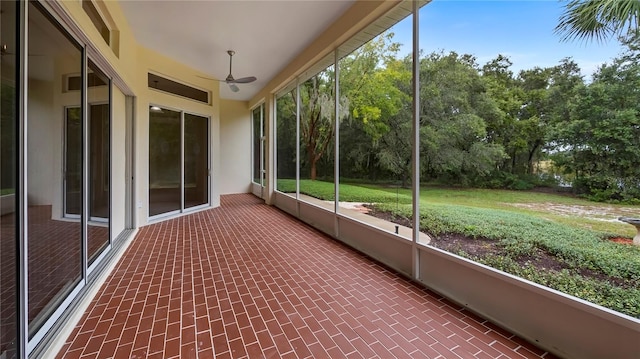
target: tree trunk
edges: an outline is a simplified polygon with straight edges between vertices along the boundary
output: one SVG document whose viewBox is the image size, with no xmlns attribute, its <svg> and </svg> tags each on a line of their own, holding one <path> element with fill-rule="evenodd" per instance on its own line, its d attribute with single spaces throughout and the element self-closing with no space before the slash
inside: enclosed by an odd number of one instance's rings
<svg viewBox="0 0 640 359">
<path fill-rule="evenodd" d="M 313 147 L 308 146 L 307 149 L 308 158 L 310 166 L 310 179 L 312 180 L 316 180 L 317 171 L 316 167 L 317 161 L 318 160 L 314 150 L 313 152 Z"/>
<path fill-rule="evenodd" d="M 527 174 L 533 174 L 534 164 L 534 156 L 537 149 L 541 145 L 541 141 L 536 141 L 532 150 L 530 152 L 529 150 L 527 165 Z"/>
</svg>

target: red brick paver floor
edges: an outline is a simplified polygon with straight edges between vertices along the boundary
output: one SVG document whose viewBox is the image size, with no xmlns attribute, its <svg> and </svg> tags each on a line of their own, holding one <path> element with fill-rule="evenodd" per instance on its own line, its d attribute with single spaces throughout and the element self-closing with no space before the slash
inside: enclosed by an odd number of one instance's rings
<svg viewBox="0 0 640 359">
<path fill-rule="evenodd" d="M 58 358 L 404 358 L 524 358 L 553 356 L 520 339 L 436 294 L 411 282 L 364 256 L 320 233 L 250 195 L 223 195 L 221 207 L 143 227 L 116 267 L 59 353 Z"/>
</svg>

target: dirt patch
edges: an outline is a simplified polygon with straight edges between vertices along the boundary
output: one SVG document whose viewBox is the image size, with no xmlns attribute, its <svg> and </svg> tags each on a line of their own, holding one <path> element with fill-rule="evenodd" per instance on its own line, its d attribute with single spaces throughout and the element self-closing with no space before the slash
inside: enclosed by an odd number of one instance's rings
<svg viewBox="0 0 640 359">
<path fill-rule="evenodd" d="M 365 214 L 369 214 L 370 210 L 370 209 L 366 203 L 354 202 L 340 202 L 340 204 L 339 204 L 341 208 L 349 209 Z"/>
<path fill-rule="evenodd" d="M 367 215 L 368 214 L 377 218 L 383 219 L 389 222 L 392 222 L 409 228 L 413 228 L 413 224 L 411 220 L 400 216 L 396 216 L 389 212 L 377 210 L 375 205 L 370 205 L 365 205 L 368 211 Z"/>
<path fill-rule="evenodd" d="M 618 237 L 613 237 L 608 239 L 611 241 L 619 244 L 628 245 L 633 245 L 633 240 L 628 238 Z"/>
<path fill-rule="evenodd" d="M 484 238 L 472 238 L 459 234 L 444 234 L 433 239 L 431 244 L 435 247 L 454 253 L 462 252 L 472 257 L 481 258 L 492 256 L 499 256 L 504 255 L 502 249 L 496 240 Z M 515 258 L 516 262 L 523 266 L 532 265 L 541 270 L 548 270 L 559 271 L 570 267 L 553 256 L 540 249 L 536 248 L 534 253 L 530 255 L 525 255 Z"/>
<path fill-rule="evenodd" d="M 624 216 L 629 217 L 635 217 L 640 215 L 639 210 L 634 208 L 628 208 L 608 206 L 595 206 L 573 205 L 566 205 L 549 202 L 544 202 L 542 203 L 503 203 L 506 205 L 522 208 L 564 216 L 579 216 L 585 218 L 601 221 L 612 222 L 618 222 L 618 217 Z"/>
</svg>

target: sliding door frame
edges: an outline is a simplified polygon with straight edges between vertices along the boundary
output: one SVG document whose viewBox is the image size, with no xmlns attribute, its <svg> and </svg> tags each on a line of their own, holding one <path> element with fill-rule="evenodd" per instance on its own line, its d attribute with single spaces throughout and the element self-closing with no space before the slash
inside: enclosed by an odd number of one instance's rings
<svg viewBox="0 0 640 359">
<path fill-rule="evenodd" d="M 211 157 L 212 148 L 211 139 L 211 117 L 199 114 L 193 112 L 156 104 L 150 103 L 148 108 L 156 107 L 162 109 L 180 113 L 180 179 L 179 183 L 180 193 L 180 200 L 179 209 L 151 215 L 151 183 L 150 164 L 147 179 L 148 190 L 147 209 L 147 217 L 149 222 L 153 222 L 186 213 L 197 211 L 211 206 L 212 201 L 211 166 L 212 168 Z M 206 152 L 207 156 L 206 161 L 206 186 L 207 194 L 205 203 L 186 208 L 185 154 L 185 119 L 186 115 L 196 116 L 206 120 L 206 132 L 207 136 Z M 151 130 L 147 133 L 151 136 Z M 149 112 L 149 118 L 152 112 Z M 149 159 L 152 155 L 149 153 Z M 149 129 L 151 125 L 149 122 Z"/>
</svg>

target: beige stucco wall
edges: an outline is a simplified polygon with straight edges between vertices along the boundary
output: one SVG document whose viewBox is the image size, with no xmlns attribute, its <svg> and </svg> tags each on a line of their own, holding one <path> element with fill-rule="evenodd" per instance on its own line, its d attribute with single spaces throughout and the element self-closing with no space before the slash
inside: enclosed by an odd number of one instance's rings
<svg viewBox="0 0 640 359">
<path fill-rule="evenodd" d="M 241 101 L 221 100 L 220 105 L 220 115 L 221 125 L 220 127 L 221 139 L 220 143 L 221 163 L 220 171 L 221 175 L 221 194 L 240 193 L 246 193 L 250 191 L 251 173 L 251 117 L 247 102 Z"/>
<path fill-rule="evenodd" d="M 119 48 L 116 54 L 104 41 L 82 9 L 80 1 L 63 1 L 67 13 L 89 38 L 92 45 L 100 53 L 126 85 L 132 93 L 124 94 L 118 90 L 118 95 L 114 95 L 113 134 L 113 157 L 115 161 L 130 154 L 124 153 L 125 126 L 124 105 L 123 95 L 135 96 L 136 107 L 134 111 L 135 124 L 134 143 L 134 158 L 135 212 L 135 226 L 141 226 L 148 223 L 148 179 L 149 171 L 148 160 L 149 106 L 152 104 L 171 109 L 183 111 L 205 117 L 210 118 L 210 142 L 211 146 L 210 167 L 212 173 L 210 186 L 211 190 L 211 206 L 219 206 L 219 196 L 221 191 L 220 150 L 220 120 L 219 83 L 199 77 L 207 75 L 139 45 L 136 40 L 117 1 L 107 1 L 103 2 L 119 32 L 118 40 Z M 152 72 L 185 84 L 211 92 L 211 100 L 209 104 L 205 104 L 147 88 L 147 72 Z M 114 222 L 120 226 L 124 221 L 124 183 L 120 183 L 118 188 L 114 188 L 113 192 L 123 198 L 113 198 L 114 210 Z M 114 179 L 123 174 L 125 162 L 115 164 L 112 175 Z M 246 179 L 247 187 L 250 179 L 248 175 Z M 123 217 L 115 219 L 115 215 Z"/>
<path fill-rule="evenodd" d="M 126 142 L 126 108 L 125 95 L 117 87 L 113 87 L 112 92 L 112 102 L 111 107 L 112 113 L 111 120 L 111 196 L 112 214 L 111 219 L 112 231 L 111 231 L 113 239 L 125 229 L 125 221 L 126 205 L 125 201 L 126 185 L 127 180 L 126 175 Z"/>
</svg>

